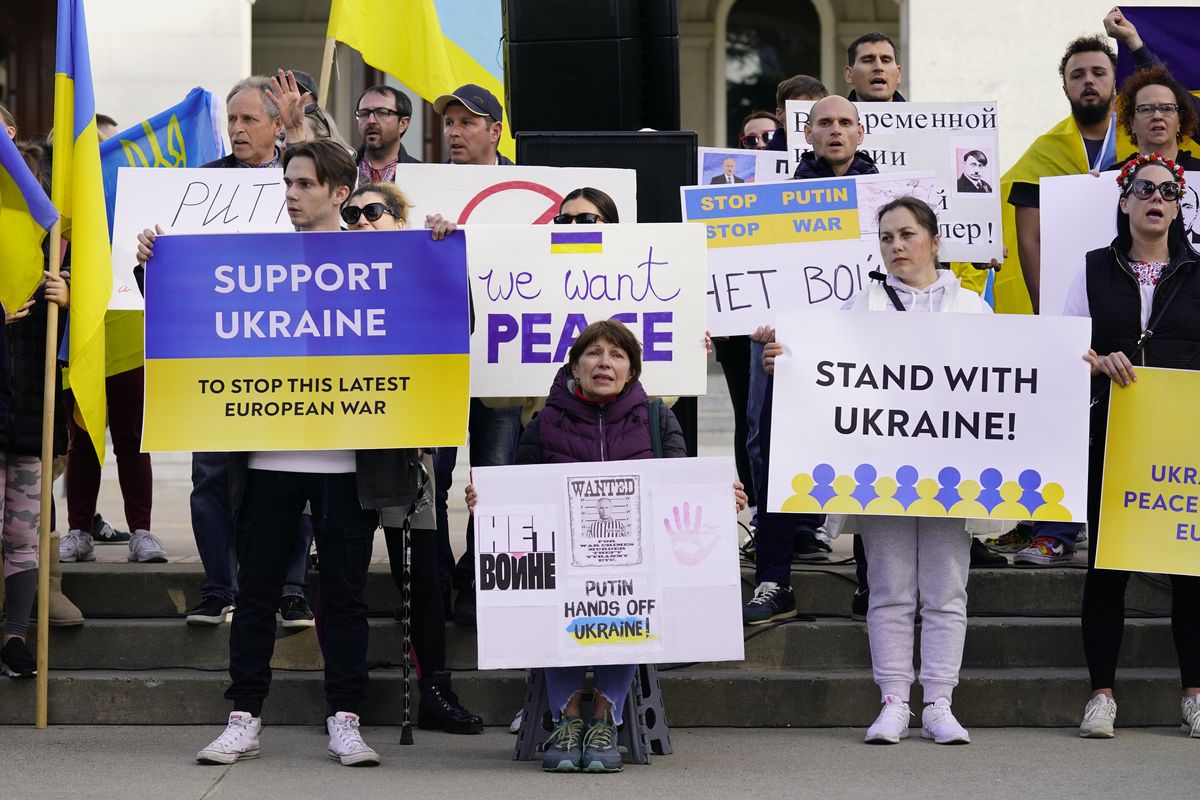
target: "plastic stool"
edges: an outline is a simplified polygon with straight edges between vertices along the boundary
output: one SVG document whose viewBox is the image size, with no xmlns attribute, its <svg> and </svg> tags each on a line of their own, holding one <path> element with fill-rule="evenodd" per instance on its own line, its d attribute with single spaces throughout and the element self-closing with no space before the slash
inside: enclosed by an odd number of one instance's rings
<svg viewBox="0 0 1200 800">
<path fill-rule="evenodd" d="M 618 746 L 627 749 L 626 763 L 650 764 L 650 754 L 669 755 L 672 749 L 655 665 L 643 664 L 636 669 L 623 711 L 623 723 L 618 730 Z M 543 668 L 528 670 L 522 720 L 514 750 L 513 759 L 523 761 L 533 760 L 539 748 L 547 739 L 552 726 Z M 590 690 L 583 694 L 585 717 L 590 716 L 590 706 L 594 696 Z"/>
</svg>

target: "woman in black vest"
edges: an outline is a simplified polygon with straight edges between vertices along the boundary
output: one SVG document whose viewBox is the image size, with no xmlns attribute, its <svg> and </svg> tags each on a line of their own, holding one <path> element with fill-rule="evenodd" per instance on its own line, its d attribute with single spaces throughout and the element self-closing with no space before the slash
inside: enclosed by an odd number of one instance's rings
<svg viewBox="0 0 1200 800">
<path fill-rule="evenodd" d="M 1098 525 L 1105 442 L 1109 380 L 1123 388 L 1135 380 L 1134 365 L 1200 370 L 1200 263 L 1184 239 L 1179 200 L 1185 186 L 1183 169 L 1159 153 L 1135 156 L 1117 177 L 1121 190 L 1117 220 L 1118 235 L 1110 246 L 1087 253 L 1084 269 L 1071 287 L 1064 314 L 1092 318 L 1091 348 L 1084 357 L 1092 366 L 1094 396 L 1102 399 L 1092 407 L 1088 521 L 1095 541 L 1101 534 Z M 1124 624 L 1125 592 L 1130 572 L 1095 568 L 1096 545 L 1092 546 L 1082 605 L 1082 634 L 1093 689 L 1078 735 L 1087 738 L 1112 738 L 1116 711 L 1112 691 Z M 1171 575 L 1173 632 L 1181 671 L 1183 730 L 1200 739 L 1200 577 Z"/>
</svg>

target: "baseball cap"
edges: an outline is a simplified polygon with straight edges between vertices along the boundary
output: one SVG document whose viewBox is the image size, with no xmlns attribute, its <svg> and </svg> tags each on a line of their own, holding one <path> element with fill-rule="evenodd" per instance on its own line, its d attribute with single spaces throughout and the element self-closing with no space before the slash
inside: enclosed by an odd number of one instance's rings
<svg viewBox="0 0 1200 800">
<path fill-rule="evenodd" d="M 491 116 L 495 121 L 502 121 L 502 108 L 499 102 L 493 94 L 484 88 L 474 84 L 469 84 L 458 87 L 453 93 L 439 96 L 432 104 L 437 113 L 443 114 L 447 106 L 453 102 L 459 102 L 474 114 Z"/>
<path fill-rule="evenodd" d="M 292 72 L 301 91 L 311 93 L 313 102 L 318 102 L 317 84 L 313 77 L 305 71 L 293 69 Z"/>
</svg>

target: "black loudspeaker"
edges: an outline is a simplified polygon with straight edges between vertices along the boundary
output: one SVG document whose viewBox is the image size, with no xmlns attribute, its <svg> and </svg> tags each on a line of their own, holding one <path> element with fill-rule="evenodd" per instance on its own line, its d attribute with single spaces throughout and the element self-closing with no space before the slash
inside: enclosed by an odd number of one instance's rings
<svg viewBox="0 0 1200 800">
<path fill-rule="evenodd" d="M 697 172 L 697 133 L 689 131 L 653 132 L 632 131 L 627 132 L 521 132 L 516 135 L 517 163 L 524 165 L 571 167 L 599 167 L 635 169 L 637 176 L 638 222 L 681 222 L 680 186 L 694 185 Z"/>
<path fill-rule="evenodd" d="M 647 127 L 659 130 L 678 130 L 680 116 L 679 77 L 679 44 L 676 0 L 505 0 L 503 7 L 506 108 L 513 132 L 540 130 L 634 130 Z"/>
</svg>

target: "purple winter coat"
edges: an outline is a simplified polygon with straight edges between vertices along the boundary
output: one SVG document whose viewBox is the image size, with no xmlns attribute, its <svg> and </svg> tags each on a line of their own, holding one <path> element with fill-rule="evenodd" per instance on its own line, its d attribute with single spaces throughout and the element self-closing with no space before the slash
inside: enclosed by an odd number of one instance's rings
<svg viewBox="0 0 1200 800">
<path fill-rule="evenodd" d="M 556 375 L 544 410 L 530 423 L 521 436 L 516 457 L 517 464 L 611 461 L 654 458 L 649 427 L 649 400 L 640 383 L 634 381 L 614 400 L 604 405 L 588 403 L 575 396 L 570 386 L 568 367 L 564 365 Z M 664 404 L 660 416 L 663 457 L 686 457 L 686 448 L 680 424 L 671 411 Z"/>
</svg>

